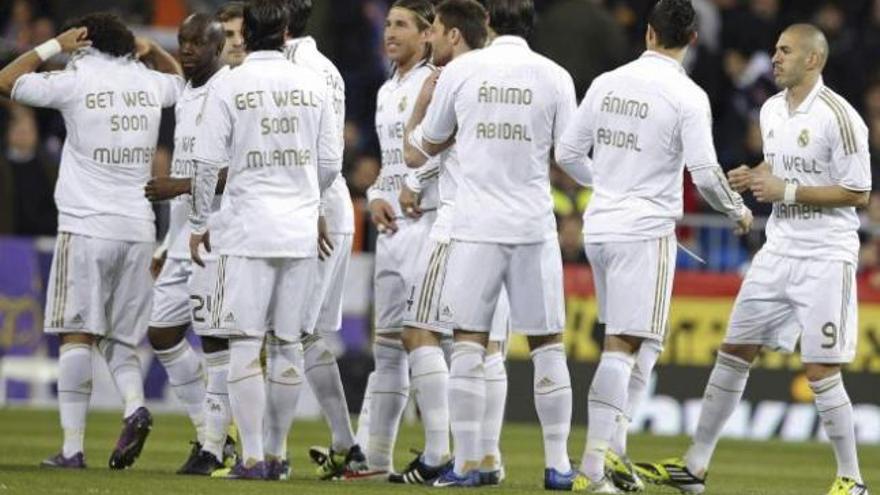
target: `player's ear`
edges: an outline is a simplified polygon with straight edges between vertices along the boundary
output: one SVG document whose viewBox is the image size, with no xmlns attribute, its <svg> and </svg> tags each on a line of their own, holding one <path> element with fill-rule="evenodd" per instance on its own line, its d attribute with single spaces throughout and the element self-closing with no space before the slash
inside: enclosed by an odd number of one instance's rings
<svg viewBox="0 0 880 495">
<path fill-rule="evenodd" d="M 690 36 L 689 42 L 689 46 L 696 46 L 697 41 L 699 37 L 697 31 L 694 31 Z"/>
</svg>

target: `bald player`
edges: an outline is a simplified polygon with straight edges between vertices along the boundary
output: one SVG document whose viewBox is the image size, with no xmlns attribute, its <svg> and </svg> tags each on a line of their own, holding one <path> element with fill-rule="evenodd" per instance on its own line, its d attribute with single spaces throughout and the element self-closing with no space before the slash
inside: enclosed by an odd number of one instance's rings
<svg viewBox="0 0 880 495">
<path fill-rule="evenodd" d="M 773 60 L 775 82 L 784 90 L 766 101 L 759 116 L 764 143 L 764 162 L 753 168 L 744 165 L 728 173 L 732 187 L 741 191 L 750 189 L 757 200 L 774 205 L 766 228 L 767 242 L 754 259 L 738 295 L 730 319 L 728 331 L 705 391 L 700 419 L 692 444 L 683 458 L 638 466 L 641 475 L 653 482 L 671 485 L 687 493 L 703 493 L 709 462 L 725 424 L 738 405 L 747 382 L 751 364 L 763 348 L 791 352 L 800 341 L 801 358 L 821 422 L 833 448 L 837 462 L 837 476 L 828 495 L 867 495 L 859 469 L 854 428 L 853 409 L 842 380 L 841 366 L 854 360 L 857 337 L 857 303 L 855 277 L 859 247 L 857 208 L 868 205 L 871 180 L 867 127 L 852 106 L 823 84 L 821 73 L 828 58 L 828 45 L 823 33 L 810 24 L 796 24 L 783 31 L 777 43 Z"/>
<path fill-rule="evenodd" d="M 191 211 L 191 180 L 193 176 L 193 141 L 210 86 L 229 71 L 220 56 L 225 44 L 223 25 L 210 14 L 198 13 L 187 17 L 180 27 L 178 35 L 181 62 L 187 83 L 175 107 L 175 145 L 170 176 L 151 179 L 144 191 L 150 200 L 170 200 L 170 224 L 166 240 L 168 254 L 153 288 L 153 303 L 148 339 L 168 375 L 169 383 L 177 398 L 185 407 L 196 430 L 197 438 L 189 457 L 177 473 L 206 475 L 222 466 L 223 449 L 228 421 L 220 421 L 219 426 L 212 411 L 223 406 L 212 406 L 217 399 L 212 392 L 221 378 L 225 388 L 226 375 L 215 371 L 215 360 L 228 360 L 228 345 L 226 339 L 216 337 L 205 319 L 215 283 L 216 266 L 203 268 L 191 263 L 188 246 L 189 230 L 187 221 Z M 200 355 L 194 350 L 185 337 L 190 324 L 201 338 L 207 370 Z M 215 201 L 214 212 L 219 208 L 219 201 Z"/>
</svg>

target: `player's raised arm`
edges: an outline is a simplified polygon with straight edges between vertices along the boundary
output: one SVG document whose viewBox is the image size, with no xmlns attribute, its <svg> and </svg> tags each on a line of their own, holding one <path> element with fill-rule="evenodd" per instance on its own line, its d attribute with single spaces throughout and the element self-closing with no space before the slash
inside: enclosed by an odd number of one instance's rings
<svg viewBox="0 0 880 495">
<path fill-rule="evenodd" d="M 68 30 L 21 55 L 0 70 L 0 96 L 10 97 L 15 83 L 22 75 L 33 72 L 45 61 L 60 53 L 70 53 L 78 49 L 90 46 L 91 42 L 87 38 L 87 29 L 83 27 L 77 27 Z"/>
<path fill-rule="evenodd" d="M 136 57 L 143 62 L 148 64 L 157 71 L 169 74 L 182 76 L 183 72 L 179 62 L 169 53 L 153 40 L 143 37 L 135 37 Z"/>
</svg>

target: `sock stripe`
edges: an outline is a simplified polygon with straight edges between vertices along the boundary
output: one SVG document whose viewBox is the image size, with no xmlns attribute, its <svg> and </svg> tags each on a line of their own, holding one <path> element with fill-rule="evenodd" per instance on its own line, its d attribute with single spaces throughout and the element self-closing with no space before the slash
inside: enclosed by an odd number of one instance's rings
<svg viewBox="0 0 880 495">
<path fill-rule="evenodd" d="M 169 385 L 172 387 L 181 387 L 189 385 L 200 381 L 204 381 L 204 378 L 200 376 L 192 380 L 182 383 L 176 384 L 169 381 Z"/>
<path fill-rule="evenodd" d="M 543 396 L 552 394 L 561 390 L 571 389 L 572 387 L 569 385 L 563 385 L 558 387 L 557 387 L 548 391 L 544 391 L 540 392 L 536 389 L 533 394 Z M 495 381 L 499 381 L 501 380 L 497 380 Z"/>
<path fill-rule="evenodd" d="M 710 382 L 706 385 L 711 387 L 716 388 L 725 392 L 732 393 L 739 393 L 744 392 L 745 388 L 737 390 L 738 389 L 731 389 L 723 387 L 714 383 L 710 381 Z"/>
<path fill-rule="evenodd" d="M 261 371 L 241 378 L 231 379 L 227 379 L 227 383 L 231 384 L 240 382 L 254 377 L 261 376 L 262 376 L 262 369 Z"/>
<path fill-rule="evenodd" d="M 820 410 L 817 408 L 818 412 L 821 414 L 836 410 L 844 407 L 851 406 L 851 401 L 846 402 L 839 405 L 835 406 L 825 409 Z"/>
<path fill-rule="evenodd" d="M 588 398 L 588 403 L 591 402 L 604 405 L 605 406 L 621 413 L 625 412 L 624 411 L 615 405 L 610 403 L 595 399 L 596 398 Z"/>
</svg>

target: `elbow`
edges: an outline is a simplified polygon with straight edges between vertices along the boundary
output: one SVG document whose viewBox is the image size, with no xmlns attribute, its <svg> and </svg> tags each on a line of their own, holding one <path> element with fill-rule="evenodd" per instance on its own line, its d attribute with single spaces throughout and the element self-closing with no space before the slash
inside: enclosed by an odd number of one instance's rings
<svg viewBox="0 0 880 495">
<path fill-rule="evenodd" d="M 422 155 L 418 151 L 414 150 L 412 146 L 406 145 L 404 148 L 404 161 L 407 167 L 413 169 L 419 168 L 425 161 Z"/>
<path fill-rule="evenodd" d="M 864 208 L 868 206 L 870 202 L 871 197 L 870 192 L 862 192 L 858 193 L 855 197 L 853 206 L 857 208 Z"/>
</svg>

